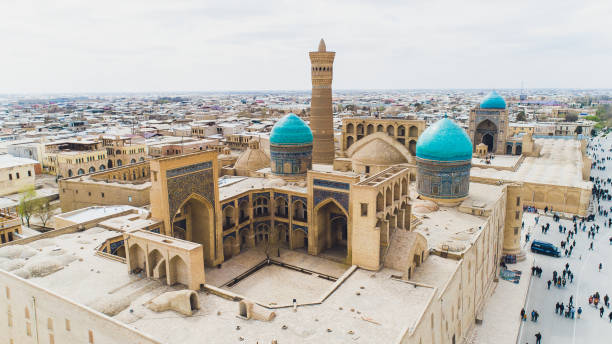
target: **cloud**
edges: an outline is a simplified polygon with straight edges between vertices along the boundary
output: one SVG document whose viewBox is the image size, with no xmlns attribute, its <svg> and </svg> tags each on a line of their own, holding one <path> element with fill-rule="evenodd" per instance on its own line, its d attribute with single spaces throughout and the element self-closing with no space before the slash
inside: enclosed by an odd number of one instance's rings
<svg viewBox="0 0 612 344">
<path fill-rule="evenodd" d="M 324 36 L 329 49 L 336 51 L 334 87 L 338 89 L 519 87 L 521 80 L 532 87 L 611 87 L 612 71 L 608 64 L 612 54 L 612 30 L 607 29 L 608 20 L 612 15 L 612 3 L 608 1 L 438 1 L 280 1 L 176 1 L 134 0 L 130 1 L 7 0 L 0 2 L 0 35 L 3 48 L 0 54 L 0 93 L 42 92 L 199 91 L 214 90 L 310 89 L 308 51 L 316 49 L 319 39 Z"/>
</svg>

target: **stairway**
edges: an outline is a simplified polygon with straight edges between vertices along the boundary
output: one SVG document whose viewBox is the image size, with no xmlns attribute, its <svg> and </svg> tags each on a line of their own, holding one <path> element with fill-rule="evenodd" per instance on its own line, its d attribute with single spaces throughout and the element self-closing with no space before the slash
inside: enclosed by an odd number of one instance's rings
<svg viewBox="0 0 612 344">
<path fill-rule="evenodd" d="M 411 248 L 414 243 L 414 233 L 404 230 L 397 229 L 393 232 L 390 239 L 390 244 L 385 255 L 382 266 L 406 273 L 409 267 L 411 251 Z"/>
</svg>

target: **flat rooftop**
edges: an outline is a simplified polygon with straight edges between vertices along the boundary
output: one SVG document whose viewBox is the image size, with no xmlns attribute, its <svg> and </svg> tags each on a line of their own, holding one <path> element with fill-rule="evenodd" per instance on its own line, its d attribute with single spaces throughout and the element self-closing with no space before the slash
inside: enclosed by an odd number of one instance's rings
<svg viewBox="0 0 612 344">
<path fill-rule="evenodd" d="M 429 248 L 441 250 L 443 245 L 447 245 L 451 252 L 459 253 L 468 249 L 481 232 L 479 228 L 485 225 L 488 217 L 482 216 L 477 216 L 460 211 L 458 207 L 441 207 L 436 211 L 425 214 L 416 214 L 414 215 L 422 221 L 414 230 L 424 235 L 427 239 Z M 470 188 L 468 198 L 462 202 L 462 206 L 486 210 L 490 209 L 501 196 L 503 191 L 503 186 L 475 183 L 470 183 Z"/>
<path fill-rule="evenodd" d="M 69 212 L 56 215 L 56 217 L 75 223 L 81 223 L 116 214 L 131 210 L 135 212 L 143 212 L 144 210 L 139 208 L 127 205 L 116 205 L 114 206 L 95 206 L 79 209 Z"/>
<path fill-rule="evenodd" d="M 486 164 L 485 159 L 477 158 L 472 158 L 472 165 L 481 165 L 490 168 L 500 167 L 507 168 L 511 168 L 517 163 L 521 156 L 503 155 L 495 155 L 493 159 L 490 159 L 490 164 Z"/>
<path fill-rule="evenodd" d="M 72 177 L 64 180 L 64 182 L 69 183 L 82 183 L 89 184 L 106 185 L 115 186 L 128 189 L 137 190 L 145 190 L 151 187 L 151 180 L 129 181 L 125 181 L 117 179 L 102 179 L 98 180 L 94 179 L 91 175 L 84 175 L 82 176 Z"/>
<path fill-rule="evenodd" d="M 100 226 L 109 229 L 119 232 L 132 232 L 138 230 L 149 228 L 154 225 L 160 223 L 160 220 L 155 220 L 151 218 L 146 218 L 140 214 L 134 213 L 131 214 L 114 217 L 98 223 Z"/>
<path fill-rule="evenodd" d="M 542 146 L 541 157 L 526 157 L 523 162 L 516 171 L 498 170 L 487 168 L 487 169 L 475 167 L 471 168 L 471 177 L 491 178 L 515 182 L 526 182 L 538 184 L 548 184 L 589 189 L 591 188 L 591 183 L 582 179 L 582 165 L 583 163 L 579 140 L 547 139 L 536 139 L 535 143 Z"/>
<path fill-rule="evenodd" d="M 242 341 L 246 343 L 270 343 L 274 338 L 280 343 L 394 343 L 402 331 L 416 322 L 434 294 L 435 289 L 397 280 L 390 276 L 401 274 L 394 270 L 386 269 L 376 272 L 357 269 L 321 304 L 299 306 L 295 313 L 292 308 L 273 309 L 277 316 L 272 322 L 238 319 L 238 303 L 203 291 L 198 292 L 202 308 L 190 318 L 171 311 L 155 313 L 143 305 L 163 292 L 176 290 L 181 286 L 168 286 L 154 280 L 143 279 L 129 274 L 124 263 L 104 258 L 94 254 L 94 250 L 107 239 L 116 236 L 116 232 L 97 227 L 85 231 L 36 241 L 23 246 L 16 245 L 0 248 L 0 267 L 5 268 L 13 263 L 26 264 L 12 271 L 21 275 L 28 274 L 29 281 L 77 302 L 112 315 L 116 319 L 136 328 L 165 343 L 200 344 L 204 338 L 211 343 L 238 343 Z M 256 288 L 255 292 L 274 299 L 277 290 L 284 299 L 299 293 L 301 279 L 287 280 L 295 271 L 282 271 L 272 268 L 260 275 L 243 285 L 237 284 L 236 292 L 254 292 L 245 289 Z M 296 263 L 322 268 L 329 263 L 328 272 L 340 273 L 348 266 L 339 267 L 336 263 L 298 251 L 281 251 L 281 256 Z M 316 294 L 328 286 L 329 282 L 316 280 L 314 288 L 310 285 L 302 293 Z M 41 269 L 40 263 L 49 261 L 54 262 L 43 266 L 48 270 Z M 50 273 L 34 276 L 28 270 L 38 274 L 44 270 Z M 240 255 L 223 264 L 229 264 Z M 28 260 L 21 258 L 30 255 Z M 316 276 L 304 276 L 308 279 Z"/>
<path fill-rule="evenodd" d="M 279 178 L 244 177 L 244 178 L 237 182 L 226 185 L 219 185 L 219 197 L 221 201 L 232 198 L 249 190 L 261 190 L 267 188 L 272 188 L 305 194 L 307 190 L 305 181 L 301 182 L 287 182 Z"/>
</svg>

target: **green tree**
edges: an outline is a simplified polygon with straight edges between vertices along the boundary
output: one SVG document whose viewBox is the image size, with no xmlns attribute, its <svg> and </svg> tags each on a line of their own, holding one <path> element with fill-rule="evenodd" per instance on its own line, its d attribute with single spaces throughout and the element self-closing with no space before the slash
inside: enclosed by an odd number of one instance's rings
<svg viewBox="0 0 612 344">
<path fill-rule="evenodd" d="M 522 122 L 527 121 L 527 119 L 526 115 L 524 111 L 520 111 L 517 115 L 516 119 L 517 121 L 521 121 Z"/>
<path fill-rule="evenodd" d="M 17 207 L 17 212 L 20 217 L 23 225 L 25 219 L 26 224 L 29 228 L 30 224 L 30 220 L 33 214 L 34 214 L 34 210 L 36 205 L 34 201 L 36 194 L 34 187 L 33 186 L 27 188 L 23 190 L 19 203 Z"/>
<path fill-rule="evenodd" d="M 574 114 L 567 114 L 565 117 L 565 121 L 568 122 L 573 122 L 577 121 L 578 117 L 578 115 Z"/>
<path fill-rule="evenodd" d="M 41 198 L 37 200 L 31 201 L 35 203 L 34 204 L 34 210 L 33 208 L 34 213 L 40 220 L 43 227 L 45 227 L 49 219 L 53 216 L 53 212 L 56 207 L 51 204 L 48 199 Z"/>
</svg>

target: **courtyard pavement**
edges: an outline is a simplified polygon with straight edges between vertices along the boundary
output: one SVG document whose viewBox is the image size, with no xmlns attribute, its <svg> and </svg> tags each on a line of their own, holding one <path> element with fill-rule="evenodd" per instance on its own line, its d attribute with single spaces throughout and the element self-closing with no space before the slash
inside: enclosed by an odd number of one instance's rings
<svg viewBox="0 0 612 344">
<path fill-rule="evenodd" d="M 543 268 L 542 278 L 533 276 L 525 308 L 528 316 L 520 330 L 518 343 L 536 343 L 535 333 L 540 332 L 542 336 L 542 343 L 568 344 L 583 343 L 593 344 L 598 343 L 612 343 L 612 324 L 607 317 L 612 308 L 605 308 L 604 317 L 600 319 L 600 312 L 588 304 L 588 298 L 598 290 L 602 297 L 607 294 L 612 297 L 612 247 L 609 243 L 609 239 L 612 235 L 612 229 L 603 225 L 604 217 L 596 216 L 595 223 L 600 225 L 600 230 L 593 240 L 587 238 L 588 229 L 593 222 L 587 222 L 587 233 L 580 230 L 575 237 L 576 245 L 570 258 L 565 257 L 555 258 L 533 253 L 535 258 L 534 265 Z M 560 247 L 560 241 L 565 239 L 567 234 L 559 233 L 557 222 L 553 222 L 551 217 L 541 216 L 538 225 L 534 224 L 534 214 L 524 213 L 525 229 L 531 232 L 532 239 L 550 242 Z M 553 269 L 561 273 L 567 262 L 574 275 L 574 281 L 563 288 L 552 287 L 547 290 L 547 281 L 552 279 Z M 583 309 L 581 319 L 566 318 L 555 313 L 555 302 L 562 302 L 567 305 L 572 294 L 574 298 L 574 305 Z M 593 170 L 591 175 L 609 178 L 610 172 Z M 538 311 L 540 316 L 537 322 L 530 321 L 532 309 Z M 547 234 L 542 234 L 540 224 L 552 223 Z M 559 222 L 569 230 L 573 228 L 572 220 L 563 220 Z M 603 201 L 600 206 L 607 209 L 612 206 L 612 202 Z M 612 161 L 607 161 L 606 168 L 612 171 Z M 608 150 L 612 140 L 607 139 L 605 146 Z M 589 250 L 590 241 L 594 241 L 594 250 Z M 599 263 L 603 263 L 603 270 L 599 273 L 598 268 Z M 518 318 L 519 313 L 512 315 Z M 529 249 L 529 242 L 525 248 Z"/>
</svg>

